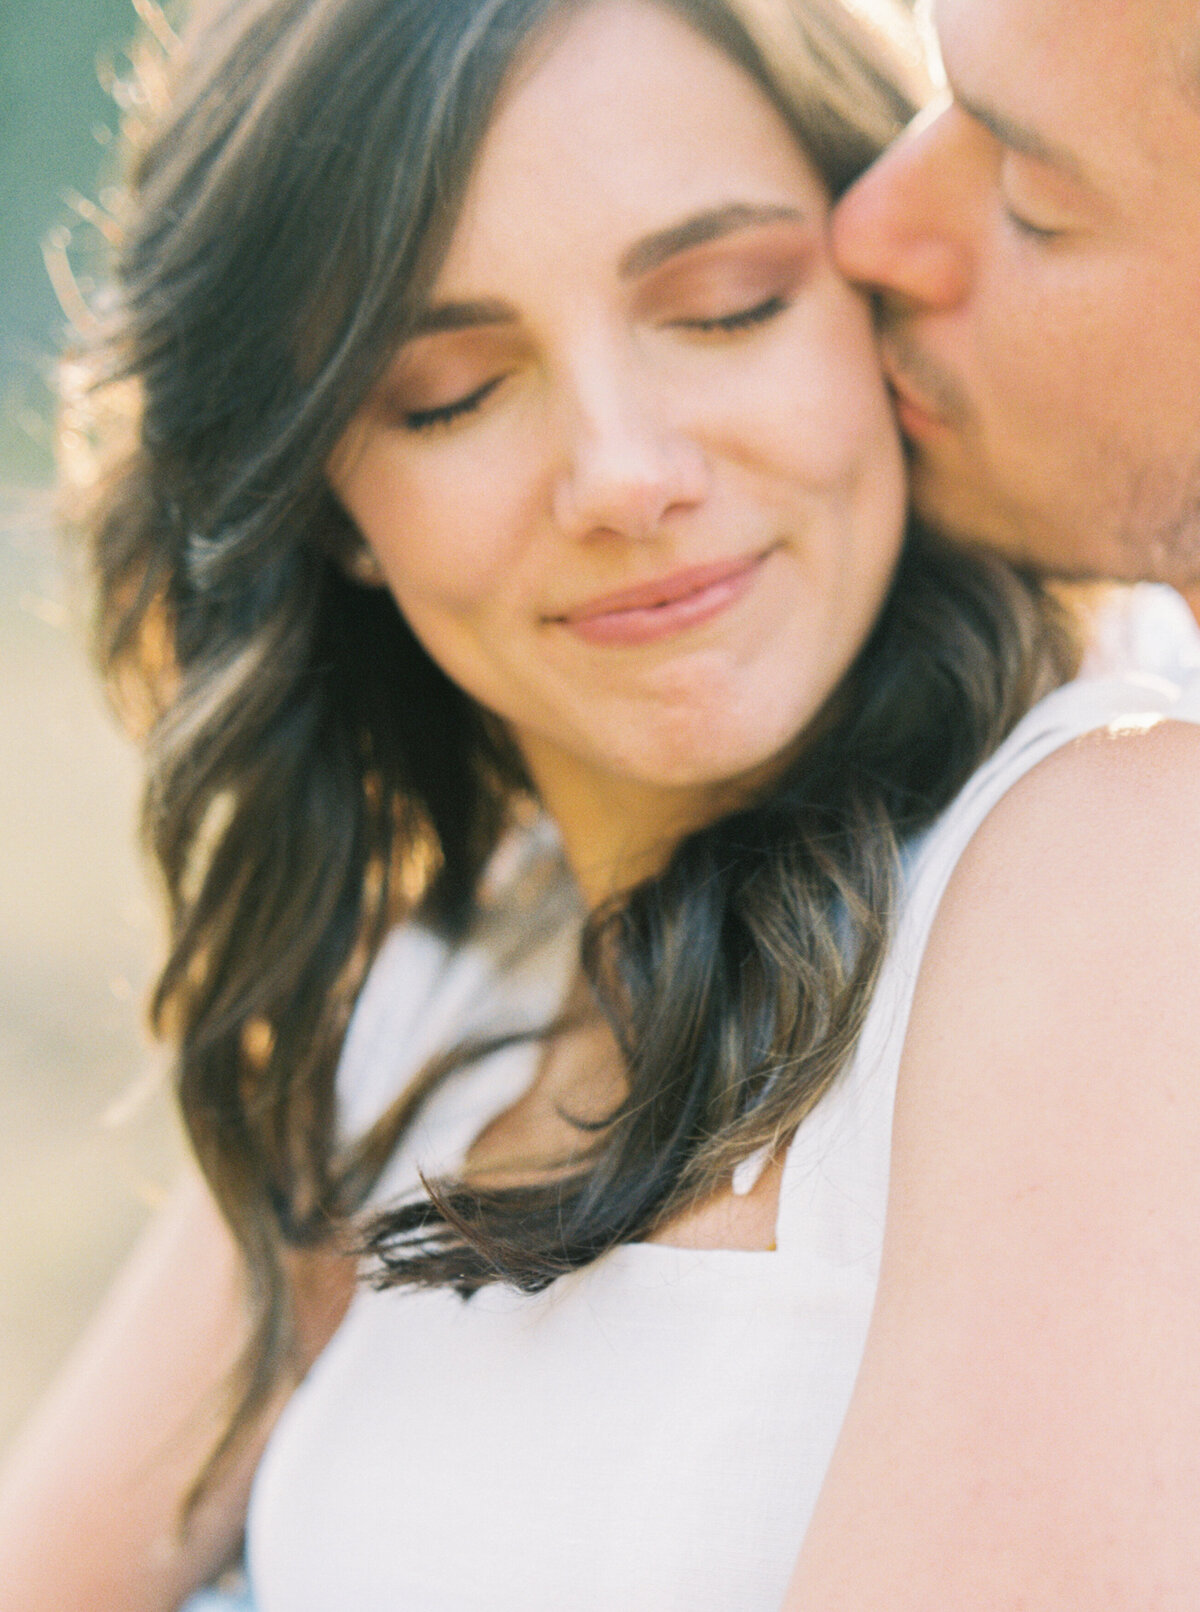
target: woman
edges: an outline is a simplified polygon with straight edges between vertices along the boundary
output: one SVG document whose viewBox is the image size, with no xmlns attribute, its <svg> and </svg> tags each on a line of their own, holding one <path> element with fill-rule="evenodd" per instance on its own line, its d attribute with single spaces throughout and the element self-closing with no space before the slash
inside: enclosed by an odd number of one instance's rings
<svg viewBox="0 0 1200 1612">
<path fill-rule="evenodd" d="M 285 1400 L 249 1505 L 250 1564 L 261 1610 L 348 1607 L 841 1607 L 1184 1605 L 1196 1577 L 1188 1462 L 1198 1415 L 1187 1350 L 1195 1299 L 1193 1033 L 1178 988 L 1197 959 L 1186 800 L 1197 735 L 1172 722 L 1173 685 L 1116 675 L 1072 684 L 1074 631 L 1034 583 L 904 531 L 902 465 L 865 309 L 829 264 L 828 202 L 903 113 L 877 36 L 823 4 L 799 18 L 784 82 L 765 66 L 790 40 L 709 0 L 233 2 L 205 21 L 136 175 L 109 354 L 116 377 L 138 384 L 138 438 L 106 491 L 97 527 L 106 663 L 153 699 L 148 824 L 173 907 L 173 941 L 155 1012 L 179 1044 L 179 1094 L 207 1185 L 190 1187 L 128 1280 L 18 1466 L 0 1554 L 17 1606 L 173 1607 L 235 1550 L 251 1473 Z M 244 1345 L 239 1402 L 222 1422 L 208 1398 Z M 1145 1340 L 1120 1295 L 1132 1278 L 1155 1329 Z M 373 1278 L 342 1321 L 361 1243 Z M 1103 1015 L 1083 986 L 1103 965 Z M 200 1470 L 186 1533 L 172 1526 Z"/>
</svg>

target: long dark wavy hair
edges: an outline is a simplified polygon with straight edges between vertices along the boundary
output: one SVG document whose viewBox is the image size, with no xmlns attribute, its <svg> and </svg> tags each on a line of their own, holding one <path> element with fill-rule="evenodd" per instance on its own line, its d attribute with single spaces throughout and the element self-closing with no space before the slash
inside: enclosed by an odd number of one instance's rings
<svg viewBox="0 0 1200 1612">
<path fill-rule="evenodd" d="M 96 572 L 98 661 L 147 748 L 144 831 L 169 903 L 171 944 L 151 1005 L 154 1025 L 177 1045 L 178 1097 L 196 1155 L 244 1253 L 254 1327 L 226 1449 L 290 1358 L 295 1338 L 283 1265 L 287 1247 L 322 1245 L 348 1223 L 413 1113 L 408 1099 L 348 1158 L 336 1144 L 334 1077 L 350 1011 L 381 939 L 396 921 L 417 916 L 455 944 L 471 930 L 481 873 L 529 783 L 502 734 L 422 651 L 387 593 L 354 580 L 360 538 L 328 490 L 324 466 L 347 424 L 423 306 L 496 98 L 531 35 L 578 0 L 211 0 L 128 98 L 130 158 L 107 301 L 83 363 L 91 388 L 67 412 L 72 432 L 89 431 L 103 466 L 81 519 Z M 453 1284 L 465 1293 L 499 1279 L 533 1290 L 617 1243 L 644 1235 L 714 1188 L 739 1158 L 790 1135 L 845 1063 L 863 1019 L 886 940 L 898 842 L 931 820 L 1031 703 L 1072 669 L 1070 636 L 1031 579 L 911 532 L 880 623 L 836 697 L 828 725 L 765 798 L 683 841 L 662 873 L 590 917 L 581 950 L 587 981 L 624 1059 L 628 1095 L 552 1183 L 499 1189 L 437 1182 L 429 1201 L 375 1216 L 366 1233 L 380 1281 Z M 920 67 L 895 30 L 833 0 L 660 0 L 737 61 L 779 108 L 836 195 L 904 124 L 919 92 Z"/>
</svg>

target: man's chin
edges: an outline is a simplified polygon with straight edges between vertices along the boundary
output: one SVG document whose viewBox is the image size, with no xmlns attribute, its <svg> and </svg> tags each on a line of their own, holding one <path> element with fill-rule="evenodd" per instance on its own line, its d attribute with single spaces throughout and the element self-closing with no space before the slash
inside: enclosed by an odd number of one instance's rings
<svg viewBox="0 0 1200 1612">
<path fill-rule="evenodd" d="M 914 511 L 923 524 L 946 539 L 960 546 L 992 548 L 1023 564 L 1027 559 L 1019 531 L 1012 530 L 1007 522 L 999 518 L 997 510 L 978 497 L 976 485 L 966 476 L 950 475 L 917 446 L 910 443 L 908 447 L 909 486 L 910 500 Z"/>
<path fill-rule="evenodd" d="M 957 547 L 986 550 L 999 555 L 1017 568 L 1070 581 L 1088 580 L 1099 574 L 1079 564 L 1079 547 L 1064 534 L 1055 532 L 982 500 L 973 487 L 969 496 L 966 486 L 929 469 L 915 453 L 911 461 L 911 500 L 918 518 L 930 529 Z"/>
</svg>

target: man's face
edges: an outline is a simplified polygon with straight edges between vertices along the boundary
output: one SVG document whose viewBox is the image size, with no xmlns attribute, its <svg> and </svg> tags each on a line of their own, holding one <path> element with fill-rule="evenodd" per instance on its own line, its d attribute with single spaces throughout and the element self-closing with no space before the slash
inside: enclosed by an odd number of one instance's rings
<svg viewBox="0 0 1200 1612">
<path fill-rule="evenodd" d="M 933 0 L 952 99 L 934 108 L 845 196 L 835 220 L 835 249 L 844 272 L 880 292 L 885 357 L 912 452 L 914 497 L 933 522 L 955 535 L 987 539 L 1015 558 L 1067 573 L 1155 576 L 1183 585 L 1200 580 L 1200 4 L 1184 0 Z"/>
</svg>

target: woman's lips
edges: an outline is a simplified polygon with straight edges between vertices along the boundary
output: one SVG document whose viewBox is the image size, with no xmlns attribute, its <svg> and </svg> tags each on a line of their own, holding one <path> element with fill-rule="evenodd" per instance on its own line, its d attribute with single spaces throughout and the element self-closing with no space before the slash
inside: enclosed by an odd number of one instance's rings
<svg viewBox="0 0 1200 1612">
<path fill-rule="evenodd" d="M 589 643 L 610 646 L 633 646 L 649 643 L 704 623 L 741 597 L 750 585 L 769 550 L 733 560 L 686 569 L 657 580 L 599 597 L 553 618 Z"/>
</svg>

